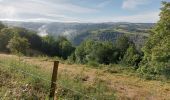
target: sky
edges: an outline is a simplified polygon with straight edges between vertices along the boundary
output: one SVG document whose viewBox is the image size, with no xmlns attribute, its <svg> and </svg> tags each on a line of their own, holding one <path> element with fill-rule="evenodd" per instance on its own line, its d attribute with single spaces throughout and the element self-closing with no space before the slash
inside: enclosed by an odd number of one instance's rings
<svg viewBox="0 0 170 100">
<path fill-rule="evenodd" d="M 136 22 L 143 23 L 154 23 L 158 21 L 159 19 L 159 15 L 161 6 L 161 2 L 162 0 L 0 0 L 0 20 L 12 21 L 43 22 L 84 22 L 82 23 L 91 22 L 95 23 L 108 22 L 127 22 L 138 23 Z M 167 1 L 170 2 L 170 0 L 165 0 L 163 1 Z"/>
</svg>

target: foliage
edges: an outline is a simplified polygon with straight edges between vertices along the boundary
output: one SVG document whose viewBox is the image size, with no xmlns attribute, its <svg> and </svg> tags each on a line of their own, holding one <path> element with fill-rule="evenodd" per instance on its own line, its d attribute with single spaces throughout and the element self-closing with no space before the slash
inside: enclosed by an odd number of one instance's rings
<svg viewBox="0 0 170 100">
<path fill-rule="evenodd" d="M 42 44 L 41 51 L 46 54 L 50 56 L 55 56 L 59 55 L 59 45 L 58 44 L 52 36 L 46 35 L 48 36 L 42 37 Z"/>
<path fill-rule="evenodd" d="M 0 30 L 6 27 L 4 24 L 0 22 Z"/>
<path fill-rule="evenodd" d="M 2 87 L 0 90 L 0 99 L 7 99 L 11 100 L 12 99 L 31 99 L 44 98 L 48 97 L 49 89 L 50 85 L 49 82 L 44 81 L 44 80 L 37 78 L 39 77 L 34 77 L 36 76 L 40 76 L 46 79 L 49 78 L 50 78 L 50 74 L 46 73 L 45 72 L 40 70 L 39 66 L 34 65 L 16 60 L 15 58 L 5 58 L 0 57 L 0 77 L 2 81 L 1 85 Z M 11 93 L 7 93 L 7 91 L 11 91 Z M 6 79 L 3 80 L 3 76 L 5 78 L 6 76 Z M 3 90 L 4 90 L 4 95 L 2 95 Z M 7 87 L 5 90 L 5 88 L 3 89 L 3 87 Z M 30 74 L 35 75 L 35 76 L 32 76 Z M 27 73 L 31 73 L 29 74 Z M 2 74 L 2 78 L 1 76 Z"/>
<path fill-rule="evenodd" d="M 75 48 L 73 47 L 70 41 L 67 41 L 69 40 L 65 37 L 62 36 L 58 37 L 57 42 L 59 43 L 60 53 L 60 54 L 63 59 L 67 59 L 67 57 L 71 55 Z"/>
<path fill-rule="evenodd" d="M 29 52 L 34 51 L 30 54 L 32 55 L 33 52 L 36 51 L 35 53 L 40 52 L 39 54 L 40 54 L 44 53 L 45 55 L 52 56 L 56 56 L 60 57 L 64 59 L 68 59 L 66 58 L 71 55 L 71 54 L 74 50 L 74 48 L 71 43 L 67 38 L 63 37 L 58 37 L 58 39 L 56 39 L 53 37 L 48 35 L 44 37 L 40 37 L 36 32 L 28 30 L 23 28 L 15 27 L 8 27 L 0 23 L 0 51 L 3 52 L 9 52 L 7 51 L 12 50 L 12 52 L 19 52 L 17 51 L 19 50 L 10 49 L 15 47 L 12 45 L 14 44 L 16 45 L 16 43 L 14 40 L 15 39 L 17 39 L 17 44 L 23 46 L 21 47 L 22 49 L 25 44 L 18 43 L 23 41 L 28 42 L 30 48 Z M 17 36 L 23 39 L 14 38 L 12 37 Z M 7 48 L 7 46 L 10 41 L 10 48 Z M 25 50 L 20 50 L 23 54 Z M 12 44 L 12 42 L 15 42 L 15 43 L 14 43 Z M 26 46 L 24 48 L 28 46 L 26 44 Z M 18 49 L 20 49 L 19 47 Z M 16 47 L 15 48 L 16 49 Z"/>
<path fill-rule="evenodd" d="M 8 50 L 8 48 L 6 47 L 8 43 L 8 42 L 13 36 L 14 35 L 14 31 L 12 29 L 8 28 L 4 28 L 0 30 L 0 51 L 7 52 Z"/>
<path fill-rule="evenodd" d="M 170 3 L 168 2 L 163 2 L 163 7 L 161 8 L 160 19 L 156 25 L 153 29 L 152 33 L 148 40 L 147 41 L 144 47 L 143 48 L 144 56 L 141 66 L 142 64 L 141 70 L 144 68 L 146 69 L 143 69 L 148 71 L 142 71 L 143 72 L 149 72 L 153 74 L 162 74 L 167 75 L 165 74 L 170 73 Z"/>
<path fill-rule="evenodd" d="M 46 35 L 48 36 L 43 37 L 42 50 L 43 52 L 51 56 L 58 56 L 64 58 L 62 59 L 67 59 L 67 57 L 71 55 L 74 50 L 74 48 L 71 43 L 71 42 L 66 39 L 68 38 L 62 37 L 58 37 L 58 39 L 54 39 L 52 36 Z"/>
<path fill-rule="evenodd" d="M 75 52 L 76 62 L 79 63 L 87 63 L 91 61 L 93 61 L 97 62 L 101 64 L 103 63 L 104 64 L 115 63 L 116 61 L 117 56 L 118 54 L 116 50 L 111 42 L 102 42 L 90 40 L 86 40 L 88 41 L 83 42 L 80 46 L 76 48 Z"/>
<path fill-rule="evenodd" d="M 139 63 L 141 60 L 140 56 L 135 48 L 135 47 L 136 46 L 133 45 L 129 46 L 129 47 L 126 52 L 121 62 L 122 63 L 127 66 L 132 66 L 137 67 Z"/>
<path fill-rule="evenodd" d="M 130 42 L 127 36 L 124 35 L 122 36 L 116 40 L 115 44 L 113 45 L 118 49 L 119 53 L 119 57 L 118 55 L 119 59 L 122 59 L 126 52 L 126 51 L 128 48 L 130 44 Z"/>
<path fill-rule="evenodd" d="M 84 41 L 81 45 L 76 48 L 75 53 L 75 62 L 84 64 L 87 63 L 95 62 L 100 64 L 104 64 L 117 63 L 121 62 L 125 64 L 129 63 L 129 66 L 137 66 L 140 61 L 140 58 L 135 46 L 132 42 L 131 43 L 127 36 L 120 36 L 122 37 L 118 38 L 114 44 L 111 42 L 103 42 L 99 41 L 89 40 Z M 131 48 L 128 46 L 133 45 L 133 49 L 131 46 Z M 129 49 L 129 50 L 126 49 L 130 48 Z M 73 59 L 72 61 L 74 61 Z M 124 61 L 121 61 L 122 60 Z"/>
<path fill-rule="evenodd" d="M 9 48 L 12 53 L 19 54 L 19 53 L 26 54 L 26 50 L 28 49 L 30 44 L 29 43 L 27 39 L 26 38 L 22 38 L 16 35 L 9 41 L 9 42 L 7 46 L 7 48 Z"/>
</svg>

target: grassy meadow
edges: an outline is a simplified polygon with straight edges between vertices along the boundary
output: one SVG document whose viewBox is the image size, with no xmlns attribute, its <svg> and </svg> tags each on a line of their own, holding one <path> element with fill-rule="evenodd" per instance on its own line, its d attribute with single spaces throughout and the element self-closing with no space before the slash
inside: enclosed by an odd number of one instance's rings
<svg viewBox="0 0 170 100">
<path fill-rule="evenodd" d="M 95 68 L 89 65 L 68 64 L 67 61 L 60 60 L 59 69 L 58 79 L 57 83 L 57 91 L 56 95 L 62 100 L 118 100 L 160 100 L 170 100 L 170 80 L 150 80 L 146 78 L 141 77 L 132 69 L 120 66 L 121 65 L 99 65 L 98 69 Z M 48 99 L 50 88 L 50 82 L 53 64 L 53 60 L 58 60 L 57 58 L 41 57 L 20 57 L 12 55 L 0 54 L 0 76 L 1 80 L 0 85 L 0 99 L 10 100 L 11 99 L 23 99 L 21 98 L 28 99 Z"/>
</svg>

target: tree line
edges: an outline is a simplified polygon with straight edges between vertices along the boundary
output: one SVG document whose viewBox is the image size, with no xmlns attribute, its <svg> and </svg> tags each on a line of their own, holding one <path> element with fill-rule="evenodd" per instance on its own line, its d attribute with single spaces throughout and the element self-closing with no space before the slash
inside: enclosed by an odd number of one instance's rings
<svg viewBox="0 0 170 100">
<path fill-rule="evenodd" d="M 63 58 L 63 59 L 67 59 L 67 57 L 71 55 L 71 54 L 74 50 L 75 49 L 72 45 L 70 41 L 66 38 L 61 36 L 56 39 L 53 37 L 48 35 L 43 37 L 40 37 L 36 32 L 28 30 L 23 28 L 13 27 L 14 28 L 8 27 L 6 26 L 1 23 L 0 26 L 0 50 L 1 52 L 5 52 L 9 53 L 9 52 L 17 54 L 20 53 L 25 55 L 32 56 L 36 55 L 36 53 L 42 54 L 50 56 L 57 56 Z"/>
</svg>

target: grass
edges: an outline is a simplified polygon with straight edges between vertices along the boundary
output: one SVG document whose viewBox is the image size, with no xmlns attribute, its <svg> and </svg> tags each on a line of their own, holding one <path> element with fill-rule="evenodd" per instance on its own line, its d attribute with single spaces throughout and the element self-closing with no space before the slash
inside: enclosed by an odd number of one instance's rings
<svg viewBox="0 0 170 100">
<path fill-rule="evenodd" d="M 48 97 L 49 92 L 50 88 L 50 81 L 49 81 L 51 76 L 49 75 L 52 74 L 45 71 L 44 71 L 38 66 L 33 64 L 27 63 L 23 61 L 20 61 L 15 58 L 6 58 L 2 57 L 4 58 L 0 58 L 0 66 L 2 67 L 1 71 L 5 71 L 4 72 L 12 77 L 16 77 L 12 79 L 14 80 L 18 80 L 23 84 L 18 84 L 17 88 L 21 90 L 20 93 L 19 97 L 15 97 L 17 98 L 32 99 L 38 98 L 47 99 Z M 84 100 L 84 99 L 88 100 L 95 99 L 99 100 L 99 98 L 103 98 L 103 100 L 113 100 L 113 98 L 115 98 L 114 92 L 112 93 L 111 94 L 112 91 L 104 82 L 96 81 L 92 84 L 88 84 L 88 86 L 85 82 L 85 77 L 83 73 L 83 70 L 80 74 L 74 75 L 71 78 L 70 75 L 66 72 L 68 71 L 64 71 L 58 74 L 58 93 L 59 98 L 63 99 L 76 100 Z M 2 97 L 7 97 L 7 96 L 3 96 L 5 95 L 5 91 L 9 91 L 10 88 L 5 88 L 7 89 L 2 89 L 0 93 Z M 7 98 L 16 98 L 14 97 L 16 96 L 12 95 Z M 22 92 L 24 91 L 28 89 L 28 88 L 32 88 L 28 90 L 30 91 Z M 4 86 L 4 88 L 7 87 L 9 86 Z M 29 93 L 27 92 L 31 92 L 31 94 Z M 7 79 L 11 80 L 10 78 Z M 9 82 L 7 81 L 6 81 L 7 83 Z"/>
<path fill-rule="evenodd" d="M 115 99 L 122 100 L 170 100 L 170 83 L 168 80 L 164 81 L 152 80 L 147 80 L 138 76 L 134 71 L 134 69 L 129 68 L 118 65 L 98 65 L 103 66 L 98 69 L 84 65 L 71 64 L 71 65 L 67 64 L 62 61 L 59 66 L 57 95 L 61 100 L 65 99 L 70 100 L 90 100 L 94 98 L 97 100 L 113 100 Z M 12 68 L 8 68 L 0 65 L 0 79 L 5 80 L 3 84 L 0 81 L 0 96 L 7 97 L 10 95 L 14 99 L 16 91 L 13 90 L 18 90 L 19 96 L 21 98 L 28 98 L 30 97 L 35 98 L 48 99 L 48 95 L 49 91 L 50 83 L 41 79 L 32 77 L 24 74 L 21 72 L 15 71 L 15 69 L 20 69 L 44 78 L 50 81 L 53 62 L 51 61 L 56 59 L 54 58 L 43 57 L 34 58 L 36 57 L 31 58 L 27 57 L 21 57 L 22 62 L 18 62 L 18 57 L 12 55 L 8 55 L 0 54 L 0 64 L 7 65 Z M 28 91 L 22 91 L 28 88 L 32 88 Z M 12 89 L 12 96 L 10 94 Z"/>
<path fill-rule="evenodd" d="M 2 92 L 5 91 L 7 92 L 5 93 L 11 92 L 16 94 L 10 95 L 10 93 L 7 96 L 4 96 L 9 98 L 9 99 L 16 98 L 16 99 L 20 98 L 30 99 L 41 98 L 45 98 L 48 96 L 49 88 L 49 82 L 41 80 L 38 76 L 43 77 L 45 80 L 47 77 L 50 78 L 47 74 L 43 72 L 38 70 L 39 69 L 38 66 L 31 65 L 27 63 L 19 61 L 15 59 L 7 59 L 1 58 L 0 60 L 0 64 L 2 73 L 1 74 L 2 78 L 6 76 L 9 76 L 9 79 L 8 77 L 2 80 L 6 83 L 2 84 L 1 83 L 2 90 L 1 94 L 5 94 Z M 17 83 L 13 84 L 13 82 L 10 80 L 13 80 Z M 0 96 L 0 97 L 4 97 L 3 95 Z M 14 95 L 18 95 L 17 97 Z M 18 90 L 17 92 L 15 91 Z M 44 92 L 41 92 L 42 91 Z"/>
</svg>

